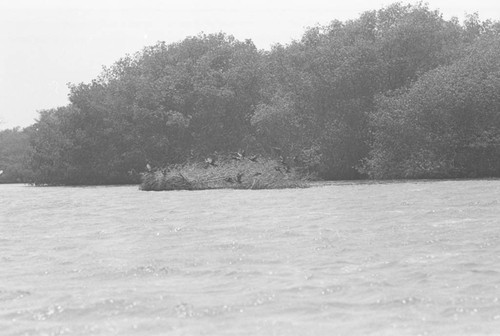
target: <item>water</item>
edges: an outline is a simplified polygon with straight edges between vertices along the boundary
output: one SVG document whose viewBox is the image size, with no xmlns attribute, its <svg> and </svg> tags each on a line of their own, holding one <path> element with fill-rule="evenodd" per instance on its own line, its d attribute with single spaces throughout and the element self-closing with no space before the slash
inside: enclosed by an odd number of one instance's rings
<svg viewBox="0 0 500 336">
<path fill-rule="evenodd" d="M 157 192 L 143 192 L 134 187 L 40 188 L 18 185 L 0 185 L 0 335 L 389 335 L 500 335 L 500 180 L 485 181 L 455 181 L 367 184 L 335 184 L 299 190 L 250 191 L 240 190 Z"/>
</svg>

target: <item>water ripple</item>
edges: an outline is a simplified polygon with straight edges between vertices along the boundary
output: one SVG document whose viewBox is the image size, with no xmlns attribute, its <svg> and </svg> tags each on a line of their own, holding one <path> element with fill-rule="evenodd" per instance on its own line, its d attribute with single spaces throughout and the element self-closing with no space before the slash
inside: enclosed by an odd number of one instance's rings
<svg viewBox="0 0 500 336">
<path fill-rule="evenodd" d="M 18 185 L 0 185 L 0 323 L 3 335 L 219 335 L 495 335 L 500 329 L 500 200 L 500 181 L 451 181 L 388 183 L 336 183 L 298 190 L 259 191 L 227 190 L 153 193 L 141 192 L 135 187 L 37 188 Z"/>
</svg>

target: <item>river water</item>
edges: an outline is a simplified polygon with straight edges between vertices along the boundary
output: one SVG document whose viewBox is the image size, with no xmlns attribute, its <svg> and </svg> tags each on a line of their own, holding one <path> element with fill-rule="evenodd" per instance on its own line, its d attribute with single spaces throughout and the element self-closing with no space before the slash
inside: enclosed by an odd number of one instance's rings
<svg viewBox="0 0 500 336">
<path fill-rule="evenodd" d="M 236 190 L 145 192 L 134 186 L 118 187 L 33 187 L 21 185 L 0 185 L 0 335 L 490 335 L 500 335 L 500 181 L 496 180 L 388 183 L 340 183 L 295 190 Z"/>
</svg>

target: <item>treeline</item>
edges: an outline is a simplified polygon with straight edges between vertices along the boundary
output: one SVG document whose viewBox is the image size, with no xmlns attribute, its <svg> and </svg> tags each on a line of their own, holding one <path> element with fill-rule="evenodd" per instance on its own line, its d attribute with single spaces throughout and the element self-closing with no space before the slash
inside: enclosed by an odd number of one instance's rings
<svg viewBox="0 0 500 336">
<path fill-rule="evenodd" d="M 500 22 L 480 21 L 477 15 L 471 15 L 463 22 L 443 19 L 442 14 L 423 5 L 404 5 L 397 3 L 379 10 L 365 12 L 357 19 L 308 29 L 300 40 L 286 45 L 274 45 L 270 51 L 258 50 L 250 40 L 239 41 L 226 34 L 198 35 L 173 44 L 159 43 L 118 61 L 90 83 L 70 86 L 69 106 L 41 112 L 36 123 L 23 131 L 4 131 L 0 141 L 1 149 L 9 137 L 18 137 L 20 144 L 6 156 L 23 158 L 5 160 L 3 150 L 0 165 L 18 167 L 19 179 L 52 184 L 97 184 L 134 183 L 145 166 L 159 167 L 204 159 L 210 155 L 241 150 L 265 156 L 281 156 L 290 164 L 326 179 L 491 177 L 500 175 Z"/>
</svg>

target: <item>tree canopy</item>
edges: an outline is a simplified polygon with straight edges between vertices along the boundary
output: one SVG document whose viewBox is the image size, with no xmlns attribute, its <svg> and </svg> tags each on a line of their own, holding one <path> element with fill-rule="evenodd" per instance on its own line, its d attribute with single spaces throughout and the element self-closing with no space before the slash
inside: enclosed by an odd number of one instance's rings
<svg viewBox="0 0 500 336">
<path fill-rule="evenodd" d="M 418 178 L 499 176 L 500 112 L 500 74 L 498 57 L 500 50 L 500 26 L 499 22 L 483 21 L 471 14 L 461 24 L 457 19 L 445 20 L 440 12 L 422 4 L 406 5 L 396 3 L 380 9 L 366 12 L 356 19 L 343 22 L 335 20 L 327 25 L 308 28 L 300 39 L 285 45 L 275 45 L 268 51 L 258 50 L 250 40 L 240 41 L 224 33 L 194 36 L 172 44 L 161 42 L 118 60 L 89 83 L 70 85 L 69 105 L 41 112 L 36 124 L 23 131 L 4 131 L 0 139 L 12 150 L 0 158 L 0 164 L 7 165 L 4 156 L 26 171 L 22 177 L 36 183 L 63 184 L 96 184 L 135 183 L 146 166 L 159 167 L 201 160 L 211 155 L 245 150 L 265 156 L 275 156 L 305 171 L 327 179 L 388 178 Z M 17 139 L 19 146 L 3 139 Z"/>
</svg>

